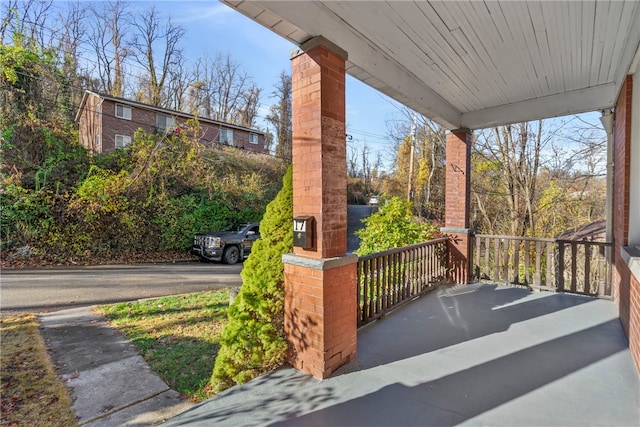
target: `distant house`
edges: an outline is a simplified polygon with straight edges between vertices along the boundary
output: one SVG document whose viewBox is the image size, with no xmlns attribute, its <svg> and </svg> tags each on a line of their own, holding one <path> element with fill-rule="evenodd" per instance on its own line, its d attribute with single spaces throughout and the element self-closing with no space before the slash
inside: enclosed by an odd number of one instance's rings
<svg viewBox="0 0 640 427">
<path fill-rule="evenodd" d="M 194 115 L 166 109 L 109 95 L 86 91 L 74 120 L 79 124 L 80 144 L 96 153 L 110 152 L 126 146 L 131 143 L 135 131 L 140 128 L 149 133 L 155 133 L 174 132 L 182 127 L 187 120 L 195 119 Z M 198 122 L 201 128 L 200 142 L 208 147 L 220 144 L 232 146 L 260 153 L 264 152 L 265 133 L 257 130 L 210 119 L 198 117 Z"/>
<path fill-rule="evenodd" d="M 556 236 L 556 240 L 569 240 L 592 241 L 599 241 L 603 242 L 606 241 L 606 220 L 600 220 L 562 232 Z"/>
</svg>

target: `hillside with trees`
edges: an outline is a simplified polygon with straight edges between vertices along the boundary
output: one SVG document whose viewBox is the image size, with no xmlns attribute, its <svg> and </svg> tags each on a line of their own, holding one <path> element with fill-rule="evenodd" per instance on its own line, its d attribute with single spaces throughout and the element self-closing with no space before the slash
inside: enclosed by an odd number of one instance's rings
<svg viewBox="0 0 640 427">
<path fill-rule="evenodd" d="M 88 3 L 69 4 L 65 16 L 54 13 L 52 1 L 3 2 L 0 18 L 0 141 L 1 169 L 0 213 L 2 258 L 4 266 L 32 263 L 86 263 L 184 257 L 195 233 L 220 228 L 234 221 L 260 221 L 267 204 L 279 191 L 288 162 L 272 155 L 253 154 L 222 146 L 207 151 L 198 141 L 198 120 L 193 120 L 178 134 L 136 134 L 129 146 L 112 153 L 99 154 L 89 152 L 79 145 L 74 117 L 84 89 L 89 89 L 194 113 L 196 117 L 206 114 L 234 124 L 252 126 L 261 92 L 229 55 L 201 61 L 189 76 L 181 69 L 180 42 L 183 31 L 169 22 L 161 22 L 151 8 L 143 19 L 131 20 L 124 2 Z M 95 69 L 85 69 L 78 47 L 94 46 Z M 87 15 L 100 24 L 99 31 L 90 32 L 82 23 Z M 137 76 L 127 71 L 131 60 L 147 71 Z M 59 32 L 52 32 L 54 18 L 63 24 Z"/>
</svg>

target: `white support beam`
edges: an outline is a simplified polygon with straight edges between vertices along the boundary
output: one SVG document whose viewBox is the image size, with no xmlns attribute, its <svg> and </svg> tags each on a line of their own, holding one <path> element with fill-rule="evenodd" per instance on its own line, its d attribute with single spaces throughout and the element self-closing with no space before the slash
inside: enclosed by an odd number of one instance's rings
<svg viewBox="0 0 640 427">
<path fill-rule="evenodd" d="M 599 110 L 614 107 L 617 98 L 616 87 L 613 83 L 574 91 L 566 93 L 548 96 L 490 108 L 463 114 L 462 121 L 462 127 L 473 129 L 479 129 L 501 125 L 581 113 L 588 111 Z M 584 109 L 583 105 L 589 105 L 588 109 Z"/>
</svg>

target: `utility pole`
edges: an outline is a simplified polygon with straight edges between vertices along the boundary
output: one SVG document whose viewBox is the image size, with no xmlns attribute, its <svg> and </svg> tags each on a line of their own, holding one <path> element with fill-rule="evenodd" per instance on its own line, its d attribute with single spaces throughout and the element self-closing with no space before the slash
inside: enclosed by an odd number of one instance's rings
<svg viewBox="0 0 640 427">
<path fill-rule="evenodd" d="M 414 161 L 415 145 L 415 141 L 417 122 L 417 117 L 415 112 L 413 116 L 413 121 L 411 129 L 411 142 L 409 166 L 408 182 L 407 195 L 407 201 L 409 202 L 411 201 L 412 185 L 413 177 Z"/>
</svg>

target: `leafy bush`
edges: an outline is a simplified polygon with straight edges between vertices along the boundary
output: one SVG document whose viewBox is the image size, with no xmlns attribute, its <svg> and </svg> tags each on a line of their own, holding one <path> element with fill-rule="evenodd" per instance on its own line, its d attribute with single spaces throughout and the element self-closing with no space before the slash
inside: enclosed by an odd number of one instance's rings
<svg viewBox="0 0 640 427">
<path fill-rule="evenodd" d="M 39 239 L 51 226 L 55 222 L 52 211 L 53 201 L 50 192 L 28 190 L 16 185 L 7 185 L 0 194 L 0 216 L 2 249 L 6 249 L 28 245 L 36 247 Z"/>
<path fill-rule="evenodd" d="M 32 254 L 45 255 L 42 262 L 91 262 L 117 259 L 125 254 L 185 251 L 190 246 L 194 233 L 219 229 L 235 221 L 256 222 L 263 216 L 267 202 L 277 193 L 284 170 L 282 163 L 267 156 L 245 153 L 233 148 L 200 152 L 204 148 L 194 139 L 188 139 L 188 132 L 166 137 L 137 132 L 131 145 L 114 153 L 88 156 L 85 149 L 47 129 L 34 127 L 34 133 L 46 143 L 41 144 L 43 159 L 38 163 L 23 163 L 2 171 L 2 184 L 5 190 L 0 195 L 1 247 L 5 256 L 11 257 L 11 251 L 28 246 Z M 7 127 L 3 129 L 1 155 L 6 155 L 16 131 L 25 127 Z"/>
<path fill-rule="evenodd" d="M 438 231 L 432 224 L 426 221 L 420 222 L 411 215 L 412 209 L 411 203 L 397 197 L 393 197 L 376 212 L 369 217 L 363 220 L 365 227 L 355 232 L 361 239 L 360 247 L 354 252 L 360 256 L 431 240 L 437 235 Z"/>
<path fill-rule="evenodd" d="M 214 390 L 220 391 L 236 384 L 240 384 L 278 367 L 284 362 L 287 345 L 284 335 L 284 269 L 281 255 L 291 252 L 293 247 L 292 210 L 292 173 L 290 167 L 283 179 L 283 187 L 274 200 L 267 206 L 265 215 L 261 223 L 261 239 L 256 242 L 242 272 L 243 284 L 237 297 L 229 310 L 229 324 L 225 327 L 221 341 L 221 348 L 216 359 L 211 381 Z"/>
</svg>

